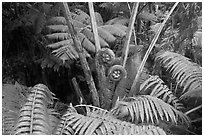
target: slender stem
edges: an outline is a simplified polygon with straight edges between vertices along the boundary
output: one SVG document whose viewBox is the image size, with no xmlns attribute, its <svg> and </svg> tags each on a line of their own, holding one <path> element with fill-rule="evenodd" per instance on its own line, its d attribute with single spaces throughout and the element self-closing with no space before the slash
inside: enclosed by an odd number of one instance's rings
<svg viewBox="0 0 204 137">
<path fill-rule="evenodd" d="M 96 49 L 96 53 L 101 49 L 99 41 L 99 39 L 97 27 L 95 15 L 94 13 L 93 2 L 88 2 L 89 10 L 91 18 L 91 22 L 94 36 Z"/>
<path fill-rule="evenodd" d="M 194 108 L 190 110 L 185 113 L 187 115 L 203 107 L 201 106 L 203 105 L 199 105 L 199 106 Z"/>
<path fill-rule="evenodd" d="M 83 71 L 85 75 L 86 81 L 88 85 L 90 92 L 91 92 L 93 101 L 93 105 L 98 106 L 99 106 L 99 99 L 98 95 L 93 78 L 87 61 L 84 54 L 83 50 L 84 50 L 81 44 L 76 31 L 74 28 L 71 16 L 69 9 L 69 8 L 66 2 L 63 2 L 64 11 L 64 15 L 67 22 L 67 25 L 71 34 L 71 36 L 73 40 L 74 44 L 76 47 L 76 49 L 79 55 L 81 65 L 83 69 Z"/>
<path fill-rule="evenodd" d="M 133 25 L 133 31 L 135 43 L 135 46 L 137 46 L 137 42 L 136 35 L 135 27 Z M 131 8 L 129 3 L 127 1 L 127 5 L 130 13 L 131 15 Z M 137 17 L 137 16 L 136 15 L 136 17 Z"/>
<path fill-rule="evenodd" d="M 157 40 L 158 40 L 158 38 L 165 24 L 174 10 L 178 4 L 180 2 L 176 2 L 169 13 L 164 20 L 160 26 L 151 43 L 143 59 L 143 60 L 140 65 L 136 76 L 134 80 L 133 84 L 129 93 L 129 96 L 132 96 L 135 90 L 136 91 L 138 90 L 139 91 L 139 83 L 138 81 L 143 69 L 147 59 Z M 136 85 L 137 83 L 138 85 Z"/>
<path fill-rule="evenodd" d="M 101 105 L 105 103 L 103 102 L 108 100 L 105 99 L 105 101 L 103 96 L 107 94 L 107 90 L 106 83 L 105 84 L 106 80 L 105 71 L 103 67 L 104 66 L 100 66 L 98 61 L 95 57 L 95 63 L 97 75 L 98 83 L 99 90 L 98 91 L 99 98 Z M 91 2 L 87 3 L 89 4 L 89 9 L 90 13 L 91 21 L 94 37 L 96 48 L 96 54 L 98 54 L 98 52 L 101 48 L 100 46 L 98 33 L 96 21 L 94 12 L 93 3 Z"/>
<path fill-rule="evenodd" d="M 125 68 L 126 63 L 129 50 L 129 44 L 132 33 L 133 27 L 134 27 L 134 23 L 136 18 L 137 12 L 139 6 L 139 2 L 136 3 L 135 2 L 133 8 L 132 13 L 130 18 L 130 22 L 129 23 L 127 32 L 128 32 L 126 36 L 124 45 L 122 58 L 123 60 L 123 67 Z"/>
</svg>

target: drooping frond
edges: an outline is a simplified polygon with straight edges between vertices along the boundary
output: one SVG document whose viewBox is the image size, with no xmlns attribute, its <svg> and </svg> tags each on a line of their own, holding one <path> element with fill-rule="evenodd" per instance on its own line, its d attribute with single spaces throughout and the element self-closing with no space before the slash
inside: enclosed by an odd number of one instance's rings
<svg viewBox="0 0 204 137">
<path fill-rule="evenodd" d="M 201 97 L 202 95 L 202 67 L 198 66 L 197 64 L 190 61 L 190 59 L 183 56 L 173 52 L 167 51 L 163 53 L 158 53 L 156 57 L 156 61 L 160 62 L 164 67 L 165 68 L 170 71 L 171 74 L 172 72 L 172 77 L 175 79 L 179 86 L 183 87 L 183 94 L 181 97 L 181 98 L 189 96 L 192 97 Z"/>
<path fill-rule="evenodd" d="M 53 56 L 57 58 L 58 59 L 57 61 L 47 60 L 45 58 L 41 64 L 41 66 L 46 67 L 56 67 L 53 69 L 58 70 L 59 68 L 59 66 L 65 66 L 65 68 L 67 64 L 69 65 L 79 58 L 79 56 L 76 50 L 72 39 L 67 27 L 65 18 L 63 17 L 53 17 L 48 20 L 48 25 L 45 29 L 45 33 L 49 33 L 46 36 L 46 37 L 49 42 L 49 44 L 45 46 L 49 48 L 52 50 L 50 57 L 51 56 Z M 87 41 L 83 42 L 84 48 L 88 47 L 88 49 L 90 49 L 88 45 L 87 47 Z M 84 49 L 86 57 L 90 56 L 89 55 Z M 83 38 L 79 40 L 87 40 Z M 93 45 L 89 45 L 92 46 L 93 48 Z M 74 23 L 75 25 L 77 24 L 75 23 Z M 60 62 L 61 60 L 63 62 Z M 84 27 L 83 25 L 82 27 Z M 92 49 L 91 51 L 93 51 Z M 60 61 L 58 61 L 59 59 Z M 42 65 L 43 64 L 45 65 Z"/>
<path fill-rule="evenodd" d="M 187 116 L 170 105 L 166 103 L 160 99 L 157 98 L 149 95 L 139 95 L 141 96 L 125 98 L 121 101 L 117 101 L 115 106 L 112 110 L 112 113 L 118 118 L 124 118 L 129 121 L 136 123 L 151 123 L 156 124 L 154 123 L 159 123 L 159 120 L 171 122 L 174 124 L 182 123 L 187 124 L 189 124 L 189 120 Z"/>
<path fill-rule="evenodd" d="M 66 131 L 66 134 L 70 134 L 81 135 L 127 135 L 132 135 L 143 134 L 141 135 L 147 134 L 145 135 L 152 134 L 165 134 L 165 132 L 161 128 L 151 125 L 137 125 L 114 118 L 114 116 L 107 111 L 102 109 L 89 106 L 86 106 L 86 114 L 80 114 L 75 111 L 69 112 L 64 115 L 64 124 L 60 124 L 65 128 L 62 130 Z"/>
<path fill-rule="evenodd" d="M 46 86 L 42 84 L 37 84 L 39 85 L 35 85 L 31 91 L 30 95 L 29 95 L 25 104 L 22 108 L 19 113 L 18 119 L 15 126 L 12 134 L 17 135 L 25 135 L 32 134 L 36 135 L 36 134 L 40 135 L 47 134 L 51 134 L 51 125 L 48 112 L 47 109 L 48 105 L 53 103 L 54 96 L 53 95 Z"/>
<path fill-rule="evenodd" d="M 164 81 L 157 76 L 150 76 L 147 80 L 142 83 L 140 87 L 140 92 L 143 93 L 151 95 L 149 96 L 154 96 L 161 99 L 167 103 L 173 106 L 175 109 L 180 110 L 184 107 L 183 106 L 180 102 L 179 104 L 179 100 L 173 93 L 165 84 Z"/>
</svg>

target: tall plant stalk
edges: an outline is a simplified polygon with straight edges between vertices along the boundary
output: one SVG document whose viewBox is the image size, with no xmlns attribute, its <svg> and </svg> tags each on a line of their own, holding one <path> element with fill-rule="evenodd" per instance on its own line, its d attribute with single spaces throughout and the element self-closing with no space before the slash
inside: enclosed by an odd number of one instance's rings
<svg viewBox="0 0 204 137">
<path fill-rule="evenodd" d="M 96 53 L 101 49 L 99 39 L 97 27 L 96 20 L 94 12 L 93 3 L 92 2 L 88 2 L 89 9 L 91 20 L 92 28 L 94 36 Z"/>
<path fill-rule="evenodd" d="M 148 57 L 156 42 L 157 41 L 160 34 L 165 24 L 169 18 L 170 16 L 171 15 L 178 4 L 180 2 L 176 2 L 169 13 L 164 20 L 160 26 L 151 43 L 141 63 L 139 67 L 138 71 L 136 75 L 132 86 L 131 87 L 129 94 L 129 96 L 133 96 L 134 92 L 135 91 L 139 91 L 139 79 L 143 69 Z"/>
<path fill-rule="evenodd" d="M 136 35 L 135 27 L 133 25 L 133 33 L 135 42 L 135 46 L 137 46 L 137 42 Z M 129 3 L 127 1 L 127 5 L 130 13 L 131 15 L 131 8 Z M 137 14 L 138 14 L 138 13 L 137 12 Z"/>
<path fill-rule="evenodd" d="M 106 79 L 105 75 L 105 71 L 103 67 L 104 66 L 100 66 L 98 61 L 99 60 L 95 59 L 96 73 L 97 71 L 98 86 L 99 88 L 98 93 L 100 101 L 101 104 L 105 104 L 102 102 L 107 101 L 102 99 L 105 99 L 101 96 L 105 96 L 103 95 L 107 94 L 106 87 L 105 79 Z M 94 36 L 96 53 L 97 54 L 100 49 L 101 49 L 99 41 L 98 31 L 97 26 L 95 15 L 94 9 L 93 7 L 93 3 L 91 2 L 88 3 L 89 9 L 91 20 L 92 28 Z"/>
<path fill-rule="evenodd" d="M 128 32 L 126 35 L 124 46 L 123 51 L 122 57 L 123 61 L 123 67 L 125 68 L 126 63 L 128 55 L 129 49 L 130 37 L 131 39 L 132 32 L 134 25 L 137 13 L 138 8 L 139 6 L 139 2 L 135 3 L 134 2 L 133 8 L 130 19 L 130 22 L 129 23 L 127 32 Z"/>
<path fill-rule="evenodd" d="M 69 8 L 66 2 L 63 2 L 64 11 L 64 15 L 67 22 L 67 25 L 71 34 L 71 36 L 73 40 L 74 44 L 76 47 L 77 51 L 79 55 L 81 65 L 83 69 L 83 71 L 85 75 L 86 80 L 90 91 L 92 95 L 93 103 L 94 106 L 99 106 L 99 99 L 95 84 L 92 76 L 91 73 L 88 63 L 84 55 L 83 49 L 81 45 L 80 41 L 77 35 L 77 33 L 74 28 L 72 21 L 71 15 L 69 9 Z"/>
</svg>

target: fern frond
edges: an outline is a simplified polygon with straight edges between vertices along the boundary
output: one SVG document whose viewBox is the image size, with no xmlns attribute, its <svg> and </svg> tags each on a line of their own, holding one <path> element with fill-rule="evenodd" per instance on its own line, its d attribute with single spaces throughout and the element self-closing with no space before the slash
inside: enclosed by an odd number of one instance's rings
<svg viewBox="0 0 204 137">
<path fill-rule="evenodd" d="M 105 25 L 98 27 L 104 29 L 110 33 L 115 36 L 122 37 L 124 37 L 126 34 L 127 33 L 116 26 L 114 25 Z"/>
<path fill-rule="evenodd" d="M 46 47 L 53 49 L 57 49 L 67 45 L 72 45 L 73 44 L 73 40 L 71 39 L 67 39 L 69 40 L 65 40 L 54 43 L 48 44 Z"/>
<path fill-rule="evenodd" d="M 87 51 L 91 53 L 95 53 L 95 45 L 82 33 L 78 33 L 79 38 L 81 42 L 81 44 Z"/>
<path fill-rule="evenodd" d="M 37 84 L 39 85 L 35 85 L 31 91 L 30 95 L 28 96 L 27 101 L 20 111 L 18 119 L 13 131 L 13 134 L 16 135 L 20 135 L 25 134 L 23 135 L 32 134 L 36 135 L 36 134 L 40 135 L 47 134 L 51 134 L 51 130 L 49 116 L 47 111 L 47 107 L 48 105 L 53 103 L 54 96 L 53 95 L 46 86 L 42 84 Z"/>
<path fill-rule="evenodd" d="M 114 18 L 106 22 L 105 25 L 109 25 L 118 24 L 122 25 L 127 26 L 129 22 L 129 19 L 122 17 L 117 17 L 115 18 Z"/>
<path fill-rule="evenodd" d="M 67 27 L 66 24 L 66 19 L 64 17 L 58 16 L 56 17 L 52 17 L 49 19 L 48 20 L 46 24 L 47 26 L 54 25 L 63 25 Z M 73 20 L 75 19 L 71 20 L 73 21 L 73 25 L 78 28 L 83 28 L 87 26 L 88 25 L 86 25 L 81 22 L 77 20 Z"/>
<path fill-rule="evenodd" d="M 108 43 L 112 43 L 115 42 L 116 38 L 108 31 L 100 27 L 98 27 L 98 35 Z"/>
<path fill-rule="evenodd" d="M 71 39 L 71 37 L 69 33 L 52 33 L 54 34 L 50 34 L 46 35 L 46 37 L 49 41 L 53 42 L 65 40 Z"/>
<path fill-rule="evenodd" d="M 146 93 L 146 92 L 150 91 L 150 96 L 154 96 L 161 99 L 165 102 L 173 106 L 175 109 L 180 110 L 184 108 L 183 105 L 184 104 L 179 103 L 179 100 L 173 93 L 165 84 L 162 79 L 159 78 L 159 76 L 150 76 L 147 80 L 142 83 L 140 87 L 140 92 Z"/>
<path fill-rule="evenodd" d="M 64 63 L 67 59 L 68 61 L 71 60 L 77 60 L 79 58 L 78 54 L 75 49 L 72 45 L 67 45 L 65 46 L 64 46 L 55 50 L 52 51 L 52 55 L 53 54 L 58 58 L 60 58 Z"/>
<path fill-rule="evenodd" d="M 48 25 L 50 26 L 46 26 L 46 31 L 48 34 L 62 32 L 63 33 L 67 33 L 69 31 L 67 26 L 65 25 Z"/>
<path fill-rule="evenodd" d="M 171 74 L 172 72 L 172 77 L 176 80 L 179 86 L 183 87 L 183 95 L 180 97 L 183 98 L 188 96 L 193 97 L 201 97 L 202 81 L 202 67 L 198 66 L 197 64 L 190 61 L 191 60 L 177 53 L 167 51 L 163 53 L 158 53 L 156 57 L 156 61 L 160 62 L 164 67 L 165 68 L 170 71 Z M 195 93 L 195 91 L 197 92 L 199 93 Z"/>
<path fill-rule="evenodd" d="M 85 28 L 80 32 L 83 33 L 91 42 L 95 43 L 93 32 L 87 28 Z M 109 45 L 105 40 L 100 37 L 99 36 L 99 41 L 102 48 L 107 47 L 109 47 Z"/>
<path fill-rule="evenodd" d="M 112 110 L 112 113 L 118 118 L 125 118 L 129 121 L 136 123 L 151 123 L 156 124 L 154 123 L 159 123 L 159 120 L 162 120 L 172 122 L 173 124 L 177 124 L 181 121 L 182 124 L 189 124 L 189 120 L 187 116 L 181 112 L 177 110 L 170 105 L 159 99 L 155 97 L 147 95 L 139 95 L 141 96 L 125 98 L 121 101 L 117 101 L 115 106 Z"/>
<path fill-rule="evenodd" d="M 88 112 L 84 115 L 76 113 L 77 112 L 71 113 L 73 112 L 69 113 L 66 114 L 68 123 L 70 124 L 66 125 L 70 127 L 75 131 L 75 134 L 82 135 L 108 135 L 125 135 L 150 134 L 165 134 L 165 132 L 161 128 L 151 125 L 142 125 L 140 126 L 114 118 L 114 116 L 110 114 L 110 112 L 101 109 L 95 108 L 93 108 L 89 106 L 86 106 L 86 112 Z"/>
<path fill-rule="evenodd" d="M 127 26 L 126 26 L 119 24 L 116 24 L 112 25 L 119 29 L 126 33 L 127 29 Z"/>
</svg>

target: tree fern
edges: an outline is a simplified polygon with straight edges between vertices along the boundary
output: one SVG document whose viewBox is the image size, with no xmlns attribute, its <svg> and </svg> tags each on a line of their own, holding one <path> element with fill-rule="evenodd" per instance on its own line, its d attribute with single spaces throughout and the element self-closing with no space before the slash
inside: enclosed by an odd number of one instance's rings
<svg viewBox="0 0 204 137">
<path fill-rule="evenodd" d="M 17 135 L 28 134 L 36 134 L 40 135 L 45 134 L 51 134 L 51 128 L 49 116 L 47 109 L 48 105 L 53 103 L 53 99 L 54 99 L 53 95 L 46 86 L 42 84 L 37 84 L 39 85 L 34 86 L 32 90 L 31 91 L 30 95 L 29 95 L 25 104 L 20 111 L 18 119 L 13 131 L 13 134 Z"/>
<path fill-rule="evenodd" d="M 51 53 L 62 61 L 62 65 L 58 64 L 63 66 L 66 62 L 71 62 L 67 64 L 69 64 L 73 62 L 78 58 L 78 54 L 76 54 L 75 47 L 73 44 L 73 42 L 68 29 L 65 18 L 60 16 L 56 16 L 58 17 L 50 17 L 47 21 L 46 26 L 44 29 L 43 33 L 46 34 L 45 36 L 48 41 L 47 47 L 51 49 Z M 81 44 L 84 48 L 85 54 L 89 56 L 86 52 L 91 53 L 95 53 L 95 44 L 94 46 L 95 41 L 93 35 L 93 33 L 91 29 L 89 29 L 87 25 L 89 25 L 90 19 L 89 15 L 82 11 L 83 10 L 76 9 L 75 11 L 70 14 L 72 14 L 72 18 L 73 24 L 78 34 Z M 119 37 L 123 37 L 126 33 L 122 30 L 120 30 L 120 27 L 119 27 L 111 25 L 107 26 L 102 26 L 98 27 L 98 31 L 100 44 L 102 48 L 107 47 L 109 47 L 109 44 L 114 43 L 116 40 L 116 36 Z M 46 64 L 50 66 L 54 66 L 54 64 L 49 65 L 49 62 L 44 61 L 43 63 Z M 45 66 L 47 65 L 42 65 Z"/>
<path fill-rule="evenodd" d="M 156 61 L 160 62 L 164 67 L 165 68 L 170 71 L 171 74 L 172 72 L 172 77 L 175 79 L 179 86 L 183 87 L 183 94 L 181 97 L 181 98 L 189 96 L 192 97 L 201 97 L 202 81 L 202 67 L 201 67 L 195 63 L 191 62 L 190 59 L 187 58 L 179 54 L 173 52 L 167 51 L 166 52 L 160 53 L 158 53 L 156 57 Z"/>
<path fill-rule="evenodd" d="M 160 120 L 165 121 L 171 122 L 174 124 L 178 124 L 180 123 L 189 125 L 189 120 L 187 116 L 181 112 L 177 110 L 170 105 L 155 97 L 147 95 L 139 95 L 141 96 L 125 98 L 121 101 L 117 101 L 115 106 L 112 110 L 112 113 L 118 118 L 126 119 L 129 121 L 136 123 L 151 123 L 156 124 L 154 123 L 159 123 Z"/>
<path fill-rule="evenodd" d="M 140 87 L 140 93 L 143 94 L 149 94 L 150 96 L 154 96 L 161 99 L 167 103 L 171 105 L 176 109 L 180 110 L 184 108 L 184 107 L 180 102 L 179 104 L 179 100 L 173 93 L 158 76 L 150 76 L 147 80 L 142 83 Z"/>
</svg>

